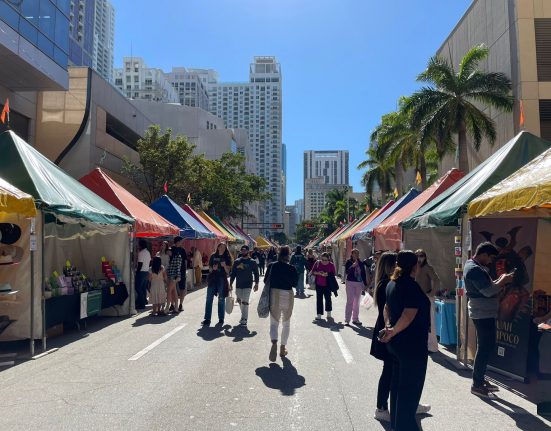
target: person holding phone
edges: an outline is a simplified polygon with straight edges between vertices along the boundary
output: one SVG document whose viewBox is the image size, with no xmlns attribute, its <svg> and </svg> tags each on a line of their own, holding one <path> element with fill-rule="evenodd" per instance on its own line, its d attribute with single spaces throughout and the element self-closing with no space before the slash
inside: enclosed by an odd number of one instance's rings
<svg viewBox="0 0 551 431">
<path fill-rule="evenodd" d="M 331 290 L 327 279 L 329 275 L 335 275 L 336 271 L 334 264 L 330 260 L 329 253 L 325 252 L 321 254 L 321 259 L 315 263 L 310 274 L 315 276 L 316 292 L 316 299 L 317 315 L 315 320 L 321 321 L 324 309 L 324 298 L 325 300 L 325 307 L 326 315 L 328 320 L 332 319 L 331 313 L 332 309 Z"/>
<path fill-rule="evenodd" d="M 499 253 L 498 249 L 490 242 L 485 242 L 478 245 L 473 258 L 468 260 L 464 266 L 464 280 L 468 304 L 468 313 L 476 328 L 477 348 L 473 370 L 473 382 L 471 388 L 471 393 L 483 398 L 492 398 L 492 393 L 500 389 L 484 379 L 489 360 L 495 348 L 496 338 L 496 320 L 498 313 L 498 295 L 504 286 L 513 281 L 514 272 L 502 275 L 496 280 L 492 280 L 487 268 L 490 267 Z"/>
</svg>

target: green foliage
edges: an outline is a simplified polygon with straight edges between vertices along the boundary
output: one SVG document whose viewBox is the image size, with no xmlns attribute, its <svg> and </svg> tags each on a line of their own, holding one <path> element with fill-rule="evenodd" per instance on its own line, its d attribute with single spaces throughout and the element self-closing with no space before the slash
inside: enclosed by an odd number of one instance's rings
<svg viewBox="0 0 551 431">
<path fill-rule="evenodd" d="M 289 241 L 285 233 L 283 232 L 275 232 L 274 234 L 273 232 L 272 239 L 275 241 L 280 245 L 286 245 L 290 242 Z"/>
<path fill-rule="evenodd" d="M 295 236 L 295 242 L 303 246 L 307 245 L 311 241 L 316 237 L 318 233 L 317 229 L 313 228 L 308 228 L 307 225 L 316 225 L 318 221 L 308 220 L 301 223 L 297 225 Z"/>
<path fill-rule="evenodd" d="M 244 155 L 227 153 L 218 160 L 206 160 L 204 156 L 193 153 L 195 147 L 184 137 L 178 136 L 173 139 L 170 128 L 163 133 L 158 125 L 152 125 L 146 131 L 144 137 L 138 141 L 137 148 L 140 160 L 139 165 L 125 160 L 122 172 L 133 181 L 137 188 L 143 201 L 149 204 L 164 194 L 164 184 L 168 185 L 168 194 L 178 203 L 189 202 L 193 205 L 223 218 L 246 215 L 246 205 L 253 202 L 270 199 L 270 195 L 265 192 L 266 184 L 265 179 L 246 172 Z"/>
</svg>

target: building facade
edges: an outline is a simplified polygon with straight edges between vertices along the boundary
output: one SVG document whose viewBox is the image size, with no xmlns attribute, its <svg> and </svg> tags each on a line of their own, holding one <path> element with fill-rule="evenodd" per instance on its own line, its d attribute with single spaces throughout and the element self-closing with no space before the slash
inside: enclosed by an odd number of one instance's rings
<svg viewBox="0 0 551 431">
<path fill-rule="evenodd" d="M 525 119 L 524 129 L 547 140 L 551 140 L 551 69 L 549 55 L 551 51 L 551 2 L 539 0 L 475 0 L 436 53 L 446 58 L 457 68 L 461 59 L 471 47 L 483 43 L 490 49 L 489 57 L 482 66 L 487 71 L 504 73 L 512 79 L 515 102 L 514 111 L 510 113 L 489 109 L 485 110 L 496 123 L 497 139 L 493 146 L 484 140 L 479 151 L 475 151 L 469 144 L 469 167 L 473 169 L 523 129 L 520 123 L 520 102 L 522 101 Z M 440 166 L 442 173 L 454 166 L 454 155 L 449 155 Z"/>
<path fill-rule="evenodd" d="M 304 199 L 298 199 L 297 201 L 296 199 L 294 204 L 297 214 L 297 223 L 300 223 L 305 220 L 304 213 Z"/>
<path fill-rule="evenodd" d="M 322 176 L 317 178 L 309 178 L 304 181 L 304 205 L 305 211 L 304 216 L 304 220 L 312 220 L 318 217 L 325 208 L 326 200 L 326 194 L 331 190 L 337 189 L 342 190 L 348 190 L 349 185 L 327 184 Z"/>
<path fill-rule="evenodd" d="M 298 216 L 296 208 L 293 204 L 289 206 L 285 206 L 284 228 L 284 232 L 286 236 L 290 239 L 294 237 L 296 233 L 296 229 L 298 222 Z"/>
<path fill-rule="evenodd" d="M 96 0 L 69 0 L 70 7 L 69 44 L 69 64 L 73 66 L 81 66 L 92 67 L 93 63 L 94 33 L 94 22 L 95 16 Z M 31 2 L 22 2 L 25 3 L 33 3 Z"/>
<path fill-rule="evenodd" d="M 93 69 L 97 71 L 99 75 L 109 82 L 113 82 L 114 54 L 115 18 L 115 9 L 109 0 L 95 0 L 94 28 L 92 65 Z"/>
<path fill-rule="evenodd" d="M 201 80 L 207 84 L 210 111 L 214 114 L 223 119 L 227 128 L 238 128 L 248 130 L 249 138 L 254 155 L 256 166 L 256 173 L 267 180 L 267 190 L 272 196 L 271 200 L 261 205 L 260 222 L 268 224 L 283 223 L 284 203 L 285 196 L 284 189 L 282 134 L 282 77 L 280 65 L 274 57 L 255 57 L 249 69 L 249 82 L 231 83 L 222 83 L 218 81 L 216 72 L 206 69 L 191 69 L 199 73 Z"/>
<path fill-rule="evenodd" d="M 180 104 L 187 106 L 200 108 L 209 111 L 209 99 L 208 95 L 207 84 L 197 72 L 191 71 L 183 67 L 173 67 L 171 72 L 166 74 L 167 77 L 178 94 Z"/>
<path fill-rule="evenodd" d="M 141 99 L 165 103 L 179 103 L 179 96 L 167 77 L 161 69 L 147 67 L 143 59 L 139 57 L 123 57 L 123 67 L 114 69 L 114 84 L 127 98 L 134 99 Z"/>
</svg>

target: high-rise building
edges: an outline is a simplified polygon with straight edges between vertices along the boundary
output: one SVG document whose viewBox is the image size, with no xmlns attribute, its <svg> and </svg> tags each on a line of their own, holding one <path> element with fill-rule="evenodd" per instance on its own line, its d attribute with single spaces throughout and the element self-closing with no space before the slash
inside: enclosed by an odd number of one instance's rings
<svg viewBox="0 0 551 431">
<path fill-rule="evenodd" d="M 349 178 L 349 152 L 345 150 L 323 151 L 314 151 L 310 150 L 304 152 L 304 216 L 305 220 L 310 220 L 317 217 L 325 207 L 325 194 L 329 191 L 336 188 L 348 190 Z"/>
<path fill-rule="evenodd" d="M 204 81 L 198 72 L 187 69 L 183 67 L 173 67 L 171 72 L 166 74 L 167 77 L 178 94 L 180 104 L 192 107 L 198 107 L 205 110 L 209 110 L 209 100 L 207 86 L 207 82 Z"/>
<path fill-rule="evenodd" d="M 289 206 L 285 206 L 284 227 L 284 232 L 288 238 L 294 237 L 296 233 L 296 227 L 299 222 L 298 220 L 298 216 L 296 208 L 293 204 Z"/>
<path fill-rule="evenodd" d="M 69 64 L 73 66 L 82 66 L 93 67 L 94 32 L 94 28 L 95 6 L 96 0 L 70 0 L 70 7 L 69 44 Z"/>
<path fill-rule="evenodd" d="M 299 200 L 295 200 L 294 206 L 295 206 L 297 214 L 297 223 L 300 223 L 305 220 L 304 215 L 304 199 L 297 199 Z"/>
<path fill-rule="evenodd" d="M 179 96 L 165 74 L 161 69 L 147 67 L 143 59 L 139 57 L 123 57 L 123 68 L 118 68 L 114 69 L 114 85 L 127 97 L 133 99 L 142 99 L 165 103 L 179 103 Z"/>
<path fill-rule="evenodd" d="M 109 0 L 95 0 L 94 28 L 93 45 L 93 51 L 92 66 L 103 78 L 109 82 L 113 82 L 114 52 L 115 20 L 115 9 Z"/>
<path fill-rule="evenodd" d="M 280 65 L 274 57 L 255 57 L 249 69 L 249 82 L 229 83 L 218 82 L 217 74 L 212 70 L 190 69 L 199 73 L 202 82 L 207 84 L 210 111 L 224 120 L 226 127 L 247 129 L 249 133 L 249 138 L 255 157 L 257 174 L 267 179 L 267 191 L 271 193 L 272 199 L 261 206 L 259 223 L 282 223 L 285 201 L 284 184 L 282 159 L 283 155 L 282 142 L 282 77 Z"/>
</svg>

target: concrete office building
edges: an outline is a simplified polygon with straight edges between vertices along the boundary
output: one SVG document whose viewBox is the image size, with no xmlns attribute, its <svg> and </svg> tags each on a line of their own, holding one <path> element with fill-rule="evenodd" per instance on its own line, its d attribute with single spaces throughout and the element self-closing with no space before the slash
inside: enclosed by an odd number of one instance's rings
<svg viewBox="0 0 551 431">
<path fill-rule="evenodd" d="M 309 178 L 304 181 L 304 205 L 305 211 L 304 216 L 304 220 L 312 220 L 319 216 L 322 211 L 324 210 L 326 201 L 326 195 L 329 191 L 334 189 L 347 190 L 349 186 L 347 185 L 331 184 L 327 184 L 322 176 L 317 178 Z"/>
<path fill-rule="evenodd" d="M 161 69 L 147 67 L 143 59 L 139 57 L 123 57 L 123 67 L 114 69 L 114 84 L 127 98 L 134 99 L 143 99 L 157 102 L 168 103 L 179 103 L 179 96 L 165 74 Z"/>
<path fill-rule="evenodd" d="M 304 215 L 304 199 L 297 199 L 299 200 L 295 200 L 294 206 L 295 206 L 297 214 L 297 223 L 300 223 L 305 220 Z"/>
<path fill-rule="evenodd" d="M 92 65 L 93 69 L 97 71 L 99 75 L 109 82 L 113 82 L 114 52 L 115 20 L 115 9 L 109 0 L 95 0 L 94 32 L 93 41 L 93 50 Z"/>
<path fill-rule="evenodd" d="M 180 104 L 187 106 L 200 108 L 207 111 L 209 110 L 209 102 L 207 84 L 198 73 L 187 69 L 183 67 L 173 67 L 171 72 L 166 74 L 168 80 L 169 80 L 179 96 L 179 100 Z"/>
<path fill-rule="evenodd" d="M 206 83 L 209 96 L 210 111 L 214 114 L 223 119 L 227 128 L 238 128 L 248 130 L 250 142 L 253 150 L 256 163 L 256 173 L 266 179 L 268 184 L 267 190 L 272 196 L 272 200 L 261 205 L 260 222 L 272 224 L 283 222 L 284 203 L 284 187 L 282 157 L 282 79 L 281 68 L 275 57 L 255 57 L 249 69 L 249 82 L 229 83 L 218 82 L 217 74 L 213 70 L 205 69 L 190 69 L 199 73 L 201 80 Z"/>
<path fill-rule="evenodd" d="M 32 145 L 36 141 L 35 136 L 37 105 L 37 90 L 65 90 L 70 85 L 67 70 L 69 46 L 69 3 L 60 1 L 45 1 L 39 2 L 10 2 L 0 1 L 0 109 L 2 109 L 5 100 L 9 98 L 10 106 L 10 128 Z M 5 130 L 6 125 L 0 123 L 0 132 Z"/>
<path fill-rule="evenodd" d="M 298 216 L 296 208 L 293 204 L 285 207 L 284 226 L 284 233 L 289 239 L 294 237 L 296 233 L 296 228 L 298 223 Z"/>
<path fill-rule="evenodd" d="M 483 64 L 483 68 L 488 71 L 505 73 L 513 81 L 513 95 L 515 99 L 515 106 L 512 113 L 499 112 L 490 108 L 487 111 L 496 124 L 497 138 L 494 146 L 490 146 L 487 142 L 483 142 L 478 152 L 469 147 L 469 164 L 472 169 L 486 159 L 520 131 L 520 101 L 524 102 L 525 130 L 551 141 L 551 70 L 549 53 L 551 52 L 551 2 L 543 0 L 475 0 L 439 49 L 438 54 L 451 60 L 456 69 L 463 55 L 473 46 L 483 43 L 489 47 L 490 53 L 488 60 Z M 450 155 L 442 163 L 440 172 L 445 172 L 454 165 L 454 156 Z"/>
</svg>

